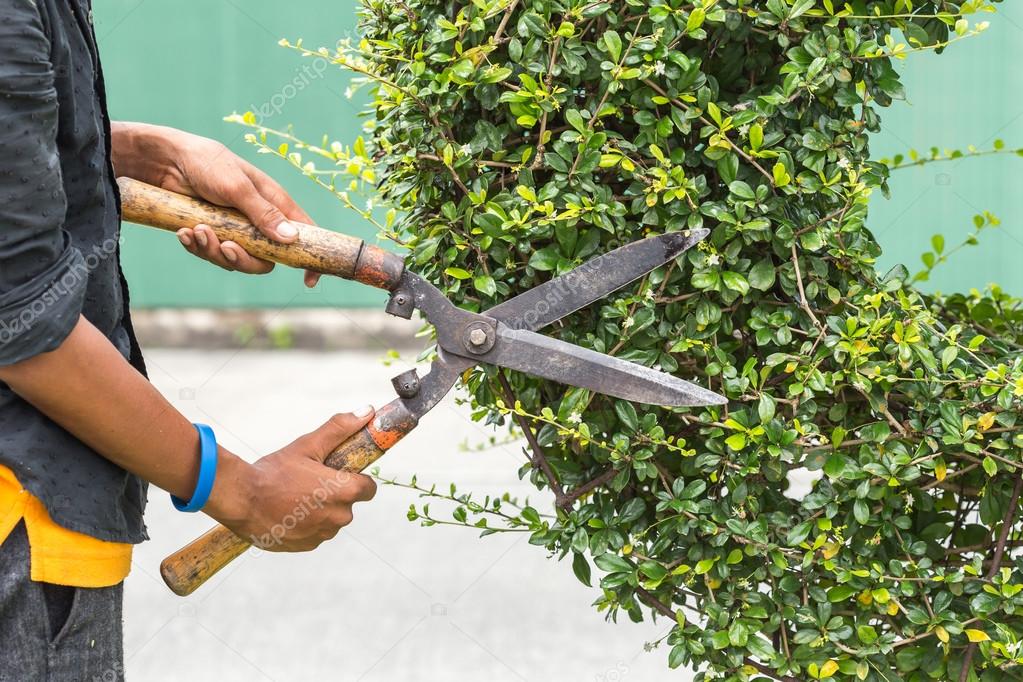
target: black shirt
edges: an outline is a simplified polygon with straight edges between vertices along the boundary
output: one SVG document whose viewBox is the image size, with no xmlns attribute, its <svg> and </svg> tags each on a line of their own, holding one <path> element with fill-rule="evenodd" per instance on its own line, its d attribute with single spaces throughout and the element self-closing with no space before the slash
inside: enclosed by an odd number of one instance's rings
<svg viewBox="0 0 1023 682">
<path fill-rule="evenodd" d="M 100 66 L 93 33 L 90 0 L 4 0 L 0 6 L 0 365 L 9 365 L 58 348 L 83 315 L 141 372 L 145 371 L 127 312 L 128 297 L 119 262 L 119 200 L 110 159 L 110 130 Z M 0 464 L 11 468 L 23 486 L 43 501 L 53 519 L 62 526 L 106 540 L 137 543 L 147 538 L 142 516 L 146 498 L 146 484 L 89 448 L 0 383 Z"/>
</svg>

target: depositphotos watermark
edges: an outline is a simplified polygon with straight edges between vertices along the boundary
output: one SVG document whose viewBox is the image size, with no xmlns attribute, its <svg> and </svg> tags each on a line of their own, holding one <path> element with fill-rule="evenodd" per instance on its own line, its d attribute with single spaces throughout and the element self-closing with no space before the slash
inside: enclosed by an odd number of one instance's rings
<svg viewBox="0 0 1023 682">
<path fill-rule="evenodd" d="M 294 77 L 283 85 L 280 89 L 260 105 L 251 105 L 249 110 L 255 115 L 257 124 L 262 125 L 269 119 L 281 113 L 289 101 L 293 99 L 313 83 L 323 77 L 331 63 L 329 59 L 322 57 L 318 57 L 296 70 Z"/>
<path fill-rule="evenodd" d="M 319 479 L 319 485 L 309 494 L 304 495 L 299 503 L 277 523 L 272 526 L 269 531 L 258 536 L 254 534 L 250 535 L 250 541 L 257 549 L 263 549 L 273 546 L 282 544 L 287 532 L 293 529 L 302 521 L 309 517 L 312 512 L 323 508 L 331 493 L 343 489 L 345 484 L 352 475 L 349 471 L 340 470 L 333 476 L 326 479 Z"/>
<path fill-rule="evenodd" d="M 31 330 L 35 323 L 53 306 L 77 289 L 102 262 L 117 253 L 118 239 L 110 238 L 99 244 L 93 246 L 90 252 L 82 254 L 82 258 L 68 267 L 67 271 L 41 295 L 24 308 L 12 319 L 0 320 L 0 344 L 6 344 Z"/>
</svg>

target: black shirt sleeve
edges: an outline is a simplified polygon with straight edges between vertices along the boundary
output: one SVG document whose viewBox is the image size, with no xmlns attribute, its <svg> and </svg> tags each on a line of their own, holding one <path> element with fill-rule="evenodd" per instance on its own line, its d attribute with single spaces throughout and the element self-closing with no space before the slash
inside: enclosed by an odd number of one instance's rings
<svg viewBox="0 0 1023 682">
<path fill-rule="evenodd" d="M 89 276 L 87 265 L 63 228 L 67 206 L 57 149 L 58 107 L 49 41 L 38 6 L 31 0 L 4 0 L 0 13 L 0 365 L 9 365 L 59 347 L 78 321 Z"/>
</svg>

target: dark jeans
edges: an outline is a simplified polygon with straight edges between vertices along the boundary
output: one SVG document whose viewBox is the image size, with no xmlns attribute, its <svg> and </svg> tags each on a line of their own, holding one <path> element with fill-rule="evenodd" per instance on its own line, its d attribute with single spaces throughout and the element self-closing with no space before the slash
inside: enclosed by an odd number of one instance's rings
<svg viewBox="0 0 1023 682">
<path fill-rule="evenodd" d="M 0 682 L 117 682 L 124 679 L 122 629 L 123 584 L 102 588 L 75 588 L 35 582 L 30 579 L 30 560 L 27 534 L 23 523 L 19 523 L 0 547 Z"/>
</svg>

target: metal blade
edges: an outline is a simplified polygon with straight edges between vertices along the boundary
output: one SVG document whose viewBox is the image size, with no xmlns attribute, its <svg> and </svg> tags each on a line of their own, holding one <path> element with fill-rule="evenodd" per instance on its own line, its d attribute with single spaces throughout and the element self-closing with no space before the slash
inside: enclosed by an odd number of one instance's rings
<svg viewBox="0 0 1023 682">
<path fill-rule="evenodd" d="M 710 230 L 698 229 L 655 236 L 636 241 L 604 254 L 594 257 L 570 271 L 498 305 L 491 308 L 482 314 L 499 320 L 512 329 L 537 330 L 615 291 L 672 260 L 708 235 Z"/>
<path fill-rule="evenodd" d="M 728 401 L 724 397 L 666 373 L 527 330 L 515 330 L 499 322 L 497 330 L 497 342 L 492 350 L 481 356 L 480 360 L 547 379 L 627 400 L 662 406 L 692 406 L 724 404 Z"/>
</svg>

